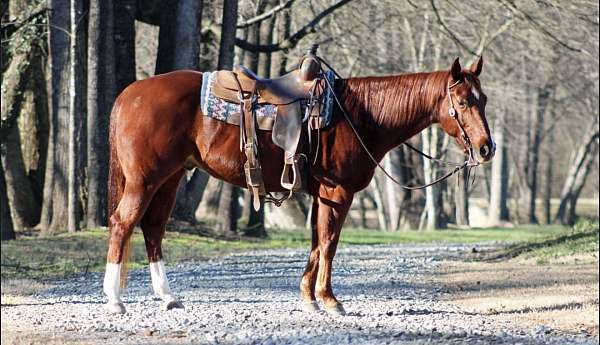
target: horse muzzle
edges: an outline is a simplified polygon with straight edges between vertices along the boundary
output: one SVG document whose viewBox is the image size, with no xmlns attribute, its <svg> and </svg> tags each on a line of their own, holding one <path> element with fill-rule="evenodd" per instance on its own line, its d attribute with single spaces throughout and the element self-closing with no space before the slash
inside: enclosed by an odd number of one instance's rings
<svg viewBox="0 0 600 345">
<path fill-rule="evenodd" d="M 480 146 L 479 149 L 473 150 L 475 151 L 477 160 L 481 163 L 484 163 L 489 161 L 494 157 L 496 149 L 496 144 L 491 138 L 488 142 L 483 145 Z"/>
</svg>

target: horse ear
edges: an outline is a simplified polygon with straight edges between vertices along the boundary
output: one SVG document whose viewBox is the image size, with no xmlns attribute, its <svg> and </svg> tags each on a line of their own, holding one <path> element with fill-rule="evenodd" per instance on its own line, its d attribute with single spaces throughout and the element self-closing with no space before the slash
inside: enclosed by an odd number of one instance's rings
<svg viewBox="0 0 600 345">
<path fill-rule="evenodd" d="M 456 58 L 452 64 L 450 72 L 455 82 L 461 79 L 461 76 L 462 68 L 459 61 L 459 58 Z"/>
<path fill-rule="evenodd" d="M 483 57 L 481 56 L 479 56 L 477 60 L 469 67 L 469 69 L 475 76 L 479 76 L 481 73 L 483 65 Z"/>
</svg>

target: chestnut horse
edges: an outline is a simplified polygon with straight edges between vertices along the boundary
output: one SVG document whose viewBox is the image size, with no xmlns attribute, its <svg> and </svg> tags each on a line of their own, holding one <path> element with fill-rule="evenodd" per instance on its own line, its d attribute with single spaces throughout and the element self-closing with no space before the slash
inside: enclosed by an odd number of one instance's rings
<svg viewBox="0 0 600 345">
<path fill-rule="evenodd" d="M 107 310 L 116 313 L 126 312 L 120 297 L 130 239 L 135 225 L 140 224 L 144 236 L 154 292 L 163 300 L 165 310 L 182 306 L 170 291 L 162 258 L 161 244 L 165 231 L 165 226 L 174 204 L 178 184 L 185 170 L 191 164 L 207 171 L 210 175 L 240 187 L 245 187 L 244 156 L 239 147 L 239 127 L 203 115 L 199 106 L 202 73 L 193 71 L 176 71 L 133 83 L 120 94 L 112 110 L 110 133 L 110 236 L 103 290 L 108 298 Z M 462 69 L 457 58 L 448 71 L 380 77 L 352 78 L 335 81 L 335 90 L 353 125 L 375 159 L 379 162 L 386 153 L 432 124 L 439 123 L 448 136 L 459 137 L 461 124 L 480 163 L 490 160 L 494 154 L 494 146 L 485 116 L 486 97 L 481 88 L 479 78 L 483 63 L 480 57 L 471 67 Z M 328 312 L 344 315 L 344 309 L 333 293 L 331 280 L 332 266 L 342 226 L 355 193 L 367 187 L 373 176 L 376 166 L 360 144 L 348 121 L 337 106 L 331 124 L 320 132 L 321 139 L 316 162 L 309 169 L 308 191 L 314 198 L 312 209 L 312 242 L 308 261 L 300 283 L 300 295 L 306 310 L 318 310 L 318 298 Z M 262 166 L 266 191 L 284 192 L 279 182 L 282 171 L 283 151 L 272 142 L 270 131 L 258 131 L 259 155 L 263 157 Z M 458 122 L 449 115 L 449 108 L 456 108 Z M 466 149 L 465 142 L 457 140 Z"/>
</svg>

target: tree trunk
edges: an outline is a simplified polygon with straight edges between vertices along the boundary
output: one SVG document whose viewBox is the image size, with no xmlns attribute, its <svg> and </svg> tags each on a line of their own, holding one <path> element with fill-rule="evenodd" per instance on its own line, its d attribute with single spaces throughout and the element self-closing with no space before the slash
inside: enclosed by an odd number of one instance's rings
<svg viewBox="0 0 600 345">
<path fill-rule="evenodd" d="M 259 44 L 261 40 L 261 23 L 256 23 L 248 28 L 248 35 L 247 39 L 248 43 L 253 44 Z M 258 61 L 259 53 L 252 51 L 246 51 L 244 54 L 244 65 L 254 71 L 258 71 Z M 266 5 L 266 0 L 258 0 L 258 2 L 256 5 L 256 12 L 254 12 L 254 15 L 258 15 L 262 13 Z M 267 38 L 262 37 L 263 42 Z"/>
<path fill-rule="evenodd" d="M 551 202 L 552 196 L 553 173 L 554 157 L 555 153 L 550 150 L 546 149 L 545 152 L 544 180 L 543 199 L 543 212 L 542 216 L 545 224 L 551 224 L 552 222 Z M 553 143 L 554 141 L 554 132 L 552 129 L 548 135 L 548 142 Z"/>
<path fill-rule="evenodd" d="M 231 69 L 233 66 L 236 31 L 238 12 L 238 0 L 224 0 L 223 6 L 222 23 L 221 38 L 219 50 L 218 69 Z"/>
<path fill-rule="evenodd" d="M 49 22 L 50 26 L 48 35 L 50 74 L 50 80 L 52 93 L 50 110 L 51 116 L 50 126 L 51 130 L 46 179 L 45 184 L 44 197 L 42 234 L 47 235 L 52 234 L 67 227 L 67 193 L 68 159 L 67 155 L 69 144 L 68 126 L 69 110 L 69 98 L 68 94 L 69 76 L 69 35 L 64 28 L 70 28 L 70 0 L 49 0 Z"/>
<path fill-rule="evenodd" d="M 426 222 L 424 227 L 428 230 L 433 230 L 440 227 L 440 220 L 441 210 L 437 207 L 439 204 L 438 200 L 440 192 L 440 186 L 436 184 L 425 189 L 426 199 L 425 206 Z M 421 136 L 423 144 L 423 151 L 433 157 L 437 157 L 438 155 L 437 149 L 438 145 L 438 129 L 436 128 L 430 127 L 421 132 Z M 425 157 L 423 157 L 424 180 L 425 184 L 431 183 L 435 178 L 437 169 L 434 167 L 433 162 Z"/>
<path fill-rule="evenodd" d="M 563 224 L 572 224 L 574 221 L 576 202 L 579 194 L 597 154 L 599 133 L 598 130 L 598 125 L 596 122 L 588 131 L 570 162 L 570 166 L 564 183 L 562 188 L 560 202 L 558 210 L 556 214 L 555 220 Z"/>
<path fill-rule="evenodd" d="M 533 132 L 530 137 L 531 139 L 528 145 L 528 160 L 526 168 L 527 175 L 528 197 L 528 202 L 527 206 L 528 218 L 529 223 L 538 224 L 539 222 L 536 215 L 536 203 L 538 187 L 538 173 L 540 148 L 542 140 L 542 134 L 544 130 L 544 119 L 552 94 L 550 87 L 541 87 L 537 89 L 537 100 L 535 108 L 531 115 L 533 116 L 532 127 Z"/>
<path fill-rule="evenodd" d="M 210 176 L 200 169 L 195 169 L 186 172 L 181 180 L 178 188 L 175 206 L 172 213 L 172 217 L 176 219 L 188 221 L 195 221 L 194 212 L 198 207 L 204 193 L 209 177 Z"/>
<path fill-rule="evenodd" d="M 267 236 L 267 232 L 266 231 L 264 222 L 265 216 L 265 204 L 261 200 L 261 205 L 259 210 L 255 211 L 253 207 L 250 207 L 250 211 L 246 228 L 244 232 L 246 236 L 259 237 L 263 238 Z"/>
<path fill-rule="evenodd" d="M 217 216 L 218 222 L 216 227 L 219 232 L 227 234 L 230 233 L 235 233 L 237 230 L 237 221 L 239 210 L 238 193 L 239 189 L 235 186 L 228 183 L 224 183 L 221 192 L 219 203 L 218 215 Z"/>
<path fill-rule="evenodd" d="M 469 225 L 469 210 L 468 187 L 469 182 L 467 169 L 463 169 L 458 173 L 459 181 L 455 188 L 456 221 L 456 225 L 468 227 Z"/>
<path fill-rule="evenodd" d="M 0 162 L 0 239 L 2 241 L 15 239 L 15 234 L 8 199 L 6 186 L 6 182 L 4 178 L 4 170 L 1 159 Z"/>
<path fill-rule="evenodd" d="M 116 94 L 120 94 L 129 84 L 133 83 L 136 79 L 135 50 L 135 26 L 136 4 L 136 0 L 117 0 L 113 1 L 113 37 L 114 41 Z"/>
<path fill-rule="evenodd" d="M 30 38 L 13 37 L 11 42 L 19 42 L 19 50 L 15 49 L 10 61 L 2 78 L 2 96 L 1 109 L 2 125 L 0 139 L 0 150 L 3 167 L 3 178 L 10 207 L 5 207 L 12 212 L 12 225 L 18 229 L 34 226 L 39 221 L 40 207 L 34 195 L 24 164 L 18 125 L 18 118 L 21 113 L 25 91 L 31 72 L 31 65 L 29 65 L 35 54 L 35 42 Z M 24 12 L 26 5 L 20 2 L 10 2 L 10 11 L 18 18 L 30 15 Z M 20 32 L 13 35 L 20 35 Z"/>
<path fill-rule="evenodd" d="M 186 0 L 176 1 L 168 0 L 163 4 L 160 22 L 159 43 L 155 74 L 159 74 L 181 69 L 198 70 L 199 64 L 202 2 L 198 0 Z M 172 217 L 179 220 L 192 221 L 194 217 L 193 213 L 197 206 L 206 182 L 205 176 L 194 173 L 185 175 L 180 182 Z"/>
<path fill-rule="evenodd" d="M 221 191 L 223 184 L 223 182 L 218 179 L 213 177 L 209 177 L 199 205 L 195 212 L 194 216 L 196 221 L 208 221 L 216 219 L 218 210 Z"/>
<path fill-rule="evenodd" d="M 378 228 L 385 231 L 390 229 L 387 208 L 384 199 L 384 195 L 382 189 L 383 184 L 384 186 L 384 181 L 382 181 L 381 172 L 377 171 L 371 182 L 371 187 L 375 203 L 377 213 L 378 221 Z"/>
<path fill-rule="evenodd" d="M 235 40 L 238 11 L 238 5 L 237 0 L 224 0 L 223 8 L 221 38 L 218 62 L 218 69 L 232 69 L 233 62 L 235 54 Z M 225 182 L 221 189 L 221 193 L 219 203 L 218 218 L 218 223 L 217 228 L 221 231 L 231 231 L 235 232 L 237 228 L 238 206 L 237 197 L 239 193 L 238 188 Z"/>
<path fill-rule="evenodd" d="M 163 3 L 160 23 L 159 44 L 155 74 L 159 74 L 181 69 L 190 69 L 194 70 L 198 69 L 199 64 L 201 20 L 202 2 L 198 0 L 182 0 L 180 1 L 168 0 Z"/>
<path fill-rule="evenodd" d="M 273 77 L 280 76 L 287 72 L 288 50 L 285 50 L 276 52 L 272 54 L 271 69 L 270 75 Z M 291 32 L 291 16 L 292 8 L 288 8 L 281 13 L 281 17 L 277 18 L 277 31 L 278 41 L 280 42 L 286 39 L 290 36 Z"/>
<path fill-rule="evenodd" d="M 70 0 L 70 32 L 71 36 L 69 40 L 69 83 L 68 138 L 67 203 L 67 228 L 70 233 L 79 230 L 81 219 L 80 191 L 82 171 L 80 161 L 82 149 L 81 144 L 81 139 L 83 127 L 83 118 L 85 111 L 84 103 L 85 95 L 85 70 L 83 62 L 85 58 L 84 41 L 85 43 L 85 31 L 80 23 L 83 12 L 83 4 L 82 0 Z"/>
<path fill-rule="evenodd" d="M 260 35 L 259 40 L 260 44 L 265 45 L 272 44 L 276 21 L 275 20 L 275 16 L 274 16 L 261 22 L 259 31 Z M 260 53 L 259 57 L 258 70 L 258 75 L 266 78 L 270 78 L 272 58 L 272 53 Z M 267 2 L 265 7 L 263 8 L 261 12 L 267 11 L 272 7 L 270 3 Z"/>
<path fill-rule="evenodd" d="M 269 216 L 266 220 L 266 225 L 270 227 L 281 228 L 285 227 L 301 229 L 306 223 L 306 212 L 302 203 L 299 199 L 299 195 L 295 194 L 278 208 L 272 204 L 266 204 L 266 212 Z M 250 209 L 252 209 L 252 202 L 250 197 L 248 203 Z"/>
<path fill-rule="evenodd" d="M 507 155 L 504 135 L 505 129 L 503 124 L 504 118 L 504 113 L 500 112 L 499 117 L 494 124 L 494 132 L 493 136 L 496 143 L 496 152 L 495 157 L 492 161 L 492 165 L 489 210 L 489 215 L 490 225 L 497 225 L 504 221 L 508 221 L 508 209 L 507 205 L 508 199 L 508 159 Z"/>
<path fill-rule="evenodd" d="M 87 207 L 86 212 L 87 228 L 93 228 L 101 226 L 107 226 L 108 216 L 108 168 L 109 160 L 108 131 L 111 108 L 116 95 L 115 62 L 113 31 L 113 0 L 91 1 L 89 13 L 88 46 L 88 88 L 87 109 L 88 113 L 87 124 Z"/>
</svg>

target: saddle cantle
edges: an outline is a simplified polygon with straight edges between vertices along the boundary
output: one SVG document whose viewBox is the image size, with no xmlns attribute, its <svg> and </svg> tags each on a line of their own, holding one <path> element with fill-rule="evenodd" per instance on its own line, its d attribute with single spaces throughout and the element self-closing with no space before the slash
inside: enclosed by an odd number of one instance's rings
<svg viewBox="0 0 600 345">
<path fill-rule="evenodd" d="M 284 167 L 280 182 L 283 187 L 291 192 L 301 190 L 303 186 L 300 170 L 303 161 L 300 155 L 296 153 L 302 129 L 302 123 L 308 120 L 308 126 L 309 130 L 321 127 L 319 117 L 322 110 L 322 97 L 325 87 L 320 59 L 316 55 L 317 45 L 313 45 L 306 55 L 301 60 L 299 68 L 279 77 L 271 79 L 263 78 L 244 66 L 236 65 L 232 71 L 217 71 L 212 90 L 214 96 L 231 103 L 239 104 L 240 110 L 240 148 L 246 155 L 245 171 L 247 184 L 253 196 L 255 209 L 260 208 L 259 195 L 266 196 L 258 154 L 256 139 L 256 125 L 257 121 L 254 109 L 256 105 L 267 104 L 274 105 L 278 108 L 272 130 L 272 136 L 273 142 L 284 150 Z M 302 105 L 306 105 L 306 112 L 302 115 Z"/>
</svg>

